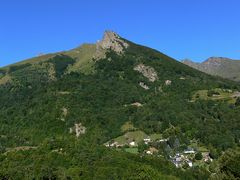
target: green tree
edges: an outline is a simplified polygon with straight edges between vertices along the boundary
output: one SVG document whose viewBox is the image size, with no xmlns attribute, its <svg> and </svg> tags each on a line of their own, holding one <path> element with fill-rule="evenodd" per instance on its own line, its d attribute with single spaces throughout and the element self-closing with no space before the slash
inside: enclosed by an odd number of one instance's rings
<svg viewBox="0 0 240 180">
<path fill-rule="evenodd" d="M 197 152 L 199 153 L 196 153 L 195 158 L 197 160 L 202 160 L 203 157 L 201 152 Z"/>
<path fill-rule="evenodd" d="M 240 97 L 238 97 L 235 104 L 236 106 L 240 106 Z"/>
<path fill-rule="evenodd" d="M 138 144 L 138 152 L 141 153 L 145 151 L 149 146 L 142 141 Z"/>
</svg>

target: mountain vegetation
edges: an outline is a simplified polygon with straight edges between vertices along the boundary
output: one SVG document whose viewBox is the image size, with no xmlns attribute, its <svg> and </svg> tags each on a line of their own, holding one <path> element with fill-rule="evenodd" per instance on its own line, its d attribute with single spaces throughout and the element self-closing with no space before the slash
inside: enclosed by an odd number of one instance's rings
<svg viewBox="0 0 240 180">
<path fill-rule="evenodd" d="M 199 91 L 210 92 L 218 90 L 225 91 L 230 91 L 237 94 L 240 90 L 240 84 L 218 77 L 208 75 L 181 63 L 153 49 L 135 44 L 118 36 L 112 32 L 106 32 L 103 41 L 94 45 L 85 45 L 70 51 L 47 55 L 28 60 L 0 69 L 0 179 L 159 179 L 216 179 L 239 178 L 240 107 L 238 97 L 232 97 L 231 102 L 223 98 L 207 98 L 195 97 Z M 146 147 L 140 141 L 138 151 L 122 151 L 115 148 L 108 148 L 104 144 L 124 135 L 129 132 L 138 132 L 142 134 L 155 135 L 155 139 L 163 137 L 169 140 L 163 145 L 159 145 L 159 153 L 154 156 L 144 154 Z M 204 166 L 198 166 L 177 168 L 169 159 L 169 155 L 183 150 L 193 145 L 194 141 L 198 149 L 205 147 L 214 161 Z M 200 160 L 199 152 L 195 159 Z M 211 93 L 212 97 L 217 93 Z"/>
</svg>

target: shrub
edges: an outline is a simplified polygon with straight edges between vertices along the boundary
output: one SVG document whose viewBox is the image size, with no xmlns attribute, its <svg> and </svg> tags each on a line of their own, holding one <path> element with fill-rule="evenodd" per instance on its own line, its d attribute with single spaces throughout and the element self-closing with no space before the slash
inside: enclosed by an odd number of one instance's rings
<svg viewBox="0 0 240 180">
<path fill-rule="evenodd" d="M 214 95 L 220 95 L 220 93 L 216 91 L 212 90 L 209 90 L 207 93 L 208 98 L 209 97 L 212 97 Z"/>
<path fill-rule="evenodd" d="M 197 160 L 201 160 L 203 157 L 201 152 L 198 152 L 195 156 L 196 161 Z"/>
<path fill-rule="evenodd" d="M 240 106 L 240 97 L 238 97 L 235 104 L 236 106 Z"/>
</svg>

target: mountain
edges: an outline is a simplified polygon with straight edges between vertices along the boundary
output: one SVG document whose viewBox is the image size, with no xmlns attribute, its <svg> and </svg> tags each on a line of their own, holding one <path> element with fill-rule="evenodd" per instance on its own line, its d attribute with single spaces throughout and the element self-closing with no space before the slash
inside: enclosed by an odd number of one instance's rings
<svg viewBox="0 0 240 180">
<path fill-rule="evenodd" d="M 233 60 L 228 58 L 218 57 L 212 57 L 208 59 L 201 63 L 196 63 L 190 60 L 183 60 L 182 62 L 187 65 L 194 68 L 206 73 L 213 75 L 219 76 L 225 78 L 236 81 L 240 82 L 240 60 Z"/>
<path fill-rule="evenodd" d="M 240 101 L 240 84 L 218 77 L 208 75 L 183 64 L 164 54 L 153 49 L 136 44 L 123 38 L 111 31 L 106 31 L 102 40 L 94 44 L 85 44 L 72 50 L 35 57 L 0 69 L 0 179 L 208 179 L 239 178 Z"/>
</svg>

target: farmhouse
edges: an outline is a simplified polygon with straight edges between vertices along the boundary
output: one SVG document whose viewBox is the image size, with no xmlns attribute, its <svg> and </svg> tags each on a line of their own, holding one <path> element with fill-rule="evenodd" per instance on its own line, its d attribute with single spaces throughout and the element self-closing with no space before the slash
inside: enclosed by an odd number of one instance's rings
<svg viewBox="0 0 240 180">
<path fill-rule="evenodd" d="M 149 137 L 145 138 L 143 140 L 145 144 L 149 144 L 147 143 L 151 142 L 151 138 Z"/>
<path fill-rule="evenodd" d="M 131 146 L 137 146 L 137 145 L 135 141 L 132 141 L 128 144 Z"/>
</svg>

